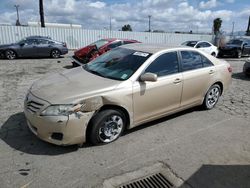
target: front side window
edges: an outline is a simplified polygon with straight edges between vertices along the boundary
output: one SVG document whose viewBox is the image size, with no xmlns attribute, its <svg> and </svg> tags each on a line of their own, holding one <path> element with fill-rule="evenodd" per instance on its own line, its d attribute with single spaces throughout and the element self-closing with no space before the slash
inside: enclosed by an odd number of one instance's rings
<svg viewBox="0 0 250 188">
<path fill-rule="evenodd" d="M 83 66 L 83 68 L 87 71 L 102 77 L 108 78 L 116 80 L 126 80 L 131 76 L 132 76 L 137 69 L 152 55 L 149 53 L 136 51 L 131 49 L 122 48 L 118 47 L 100 56 L 89 63 Z"/>
<path fill-rule="evenodd" d="M 95 45 L 96 45 L 97 49 L 98 49 L 104 45 L 108 43 L 108 41 L 103 39 L 102 39 L 100 40 L 99 40 L 91 44 L 90 45 L 90 46 Z"/>
<path fill-rule="evenodd" d="M 157 74 L 158 77 L 164 76 L 176 73 L 179 71 L 178 60 L 177 56 L 177 52 L 171 52 L 167 53 L 166 53 L 162 55 L 161 55 L 154 60 L 145 71 L 146 72 L 148 72 Z"/>
</svg>

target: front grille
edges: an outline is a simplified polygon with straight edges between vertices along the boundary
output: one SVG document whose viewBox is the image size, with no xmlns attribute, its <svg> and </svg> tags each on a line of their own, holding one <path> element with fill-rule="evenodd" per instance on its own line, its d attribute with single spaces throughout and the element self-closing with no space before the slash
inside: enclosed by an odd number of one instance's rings
<svg viewBox="0 0 250 188">
<path fill-rule="evenodd" d="M 29 112 L 35 113 L 41 109 L 44 105 L 44 104 L 31 100 L 32 101 L 28 101 L 27 104 L 27 110 L 31 111 Z"/>
<path fill-rule="evenodd" d="M 165 178 L 161 173 L 157 173 L 152 175 L 133 181 L 134 182 L 130 182 L 119 186 L 119 188 L 172 188 L 174 187 L 172 183 Z"/>
</svg>

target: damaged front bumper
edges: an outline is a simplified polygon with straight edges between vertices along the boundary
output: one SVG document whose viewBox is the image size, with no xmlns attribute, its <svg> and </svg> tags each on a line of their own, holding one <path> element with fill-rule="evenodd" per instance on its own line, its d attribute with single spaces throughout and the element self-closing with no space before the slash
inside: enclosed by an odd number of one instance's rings
<svg viewBox="0 0 250 188">
<path fill-rule="evenodd" d="M 86 142 L 86 132 L 87 126 L 95 111 L 91 112 L 84 112 L 78 111 L 80 112 L 73 113 L 67 116 L 59 115 L 61 116 L 41 116 L 40 113 L 48 104 L 40 99 L 37 98 L 30 93 L 29 96 L 26 100 L 24 104 L 25 108 L 24 109 L 24 113 L 27 120 L 27 124 L 30 130 L 38 137 L 43 140 L 53 144 L 60 145 L 67 145 L 82 144 Z M 33 103 L 33 105 L 43 104 L 43 106 L 40 110 L 36 111 L 32 111 L 32 108 L 29 106 Z"/>
</svg>

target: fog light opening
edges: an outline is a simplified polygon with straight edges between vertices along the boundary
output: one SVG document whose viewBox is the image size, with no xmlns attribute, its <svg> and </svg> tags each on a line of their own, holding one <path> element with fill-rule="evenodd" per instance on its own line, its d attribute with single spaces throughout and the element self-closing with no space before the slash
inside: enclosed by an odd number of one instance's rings
<svg viewBox="0 0 250 188">
<path fill-rule="evenodd" d="M 63 134 L 61 133 L 52 133 L 51 138 L 57 140 L 61 141 L 63 138 Z"/>
</svg>

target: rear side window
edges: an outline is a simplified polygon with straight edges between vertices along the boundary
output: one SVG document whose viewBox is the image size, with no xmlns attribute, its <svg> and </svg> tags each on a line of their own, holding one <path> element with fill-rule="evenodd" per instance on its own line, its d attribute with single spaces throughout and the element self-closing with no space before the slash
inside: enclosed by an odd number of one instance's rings
<svg viewBox="0 0 250 188">
<path fill-rule="evenodd" d="M 121 41 L 117 41 L 119 42 L 114 42 L 109 45 L 108 44 L 108 48 L 112 49 L 117 47 L 123 44 L 122 43 Z"/>
<path fill-rule="evenodd" d="M 145 71 L 145 72 L 149 72 L 157 74 L 157 76 L 161 77 L 162 76 L 173 74 L 179 72 L 178 60 L 177 56 L 177 52 L 170 52 L 161 55 L 154 60 Z"/>
<path fill-rule="evenodd" d="M 205 57 L 206 56 L 201 55 L 201 59 L 202 61 L 203 67 L 208 67 L 213 66 L 213 63 Z"/>
<path fill-rule="evenodd" d="M 198 43 L 197 47 L 200 46 L 198 47 L 204 48 L 212 46 L 208 43 L 206 42 L 200 42 L 201 43 Z"/>
<path fill-rule="evenodd" d="M 181 51 L 182 63 L 182 71 L 185 71 L 199 69 L 199 68 L 213 66 L 212 62 L 209 60 L 204 56 L 197 52 L 191 51 Z"/>
</svg>

